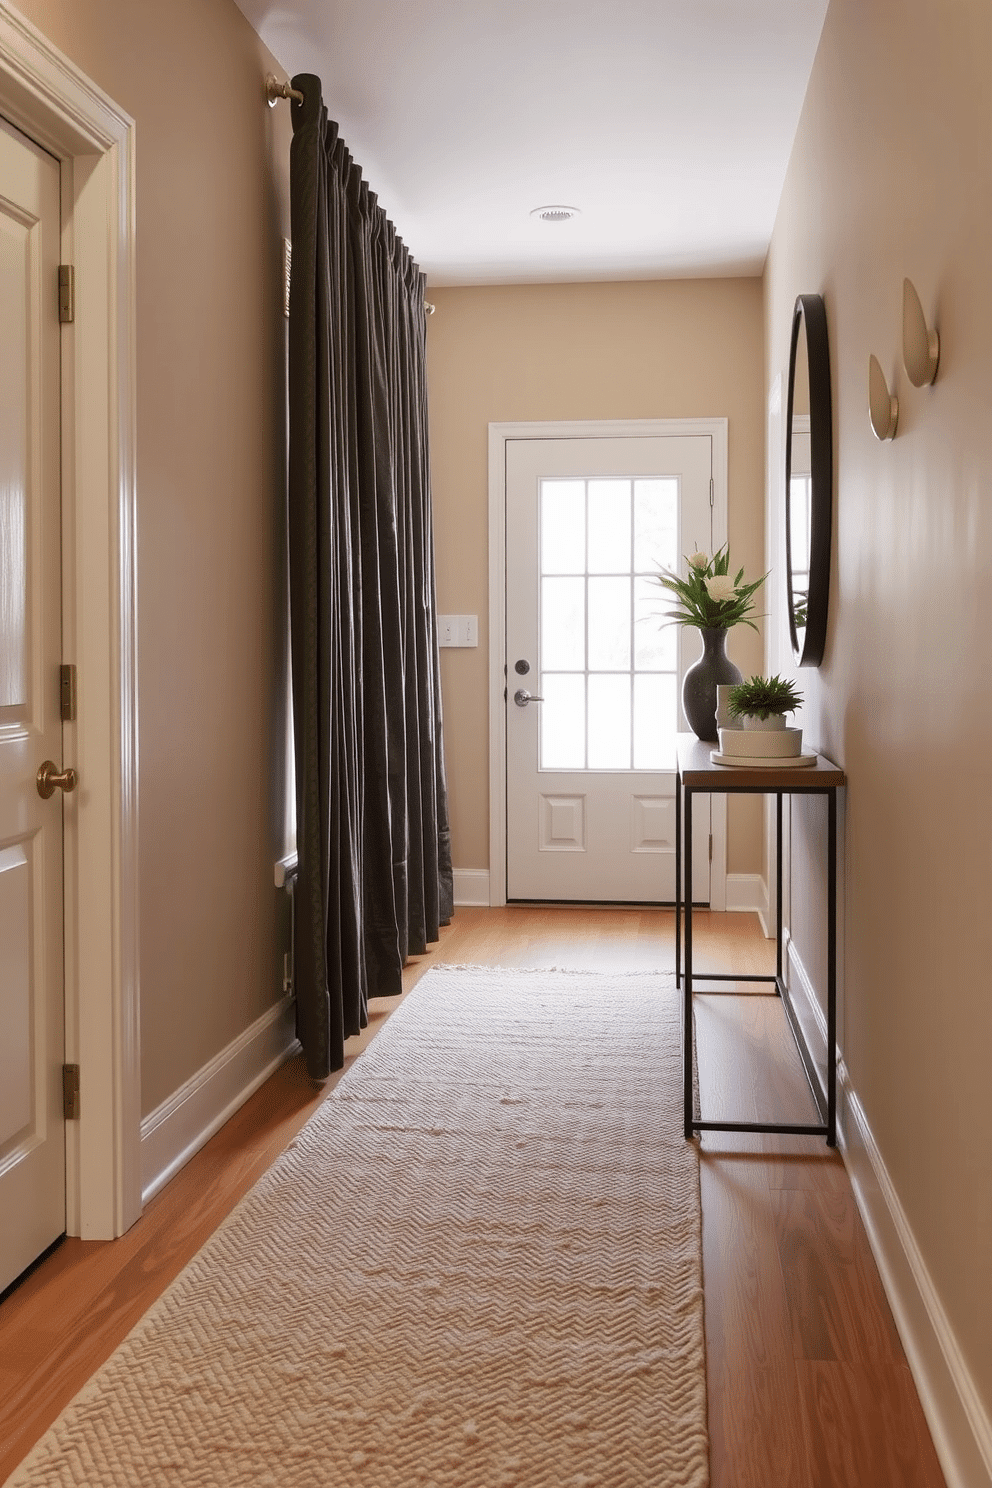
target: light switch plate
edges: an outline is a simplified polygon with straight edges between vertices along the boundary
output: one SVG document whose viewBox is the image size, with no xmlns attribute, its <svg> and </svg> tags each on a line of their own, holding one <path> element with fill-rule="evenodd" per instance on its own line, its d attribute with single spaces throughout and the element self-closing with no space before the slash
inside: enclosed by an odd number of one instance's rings
<svg viewBox="0 0 992 1488">
<path fill-rule="evenodd" d="M 470 648 L 478 646 L 478 617 L 474 615 L 437 615 L 439 646 L 443 648 Z"/>
</svg>

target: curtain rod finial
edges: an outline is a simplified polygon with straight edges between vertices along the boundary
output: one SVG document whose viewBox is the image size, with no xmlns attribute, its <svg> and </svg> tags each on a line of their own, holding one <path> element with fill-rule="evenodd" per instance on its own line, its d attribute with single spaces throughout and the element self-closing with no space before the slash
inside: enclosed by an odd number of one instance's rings
<svg viewBox="0 0 992 1488">
<path fill-rule="evenodd" d="M 268 73 L 265 79 L 265 96 L 269 107 L 274 107 L 277 102 L 282 99 L 292 100 L 300 104 L 304 102 L 304 97 L 303 93 L 292 88 L 288 82 L 280 83 L 273 73 Z"/>
</svg>

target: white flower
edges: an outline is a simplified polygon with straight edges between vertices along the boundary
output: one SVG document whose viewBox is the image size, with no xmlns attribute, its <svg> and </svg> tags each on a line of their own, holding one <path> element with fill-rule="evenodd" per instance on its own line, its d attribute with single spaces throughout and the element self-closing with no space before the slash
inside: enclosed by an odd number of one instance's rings
<svg viewBox="0 0 992 1488">
<path fill-rule="evenodd" d="M 710 598 L 716 602 L 732 600 L 736 594 L 736 590 L 734 582 L 729 575 L 717 575 L 703 580 Z"/>
<path fill-rule="evenodd" d="M 691 567 L 702 570 L 708 567 L 710 560 L 708 554 L 701 552 L 697 552 L 689 556 L 688 562 Z"/>
</svg>

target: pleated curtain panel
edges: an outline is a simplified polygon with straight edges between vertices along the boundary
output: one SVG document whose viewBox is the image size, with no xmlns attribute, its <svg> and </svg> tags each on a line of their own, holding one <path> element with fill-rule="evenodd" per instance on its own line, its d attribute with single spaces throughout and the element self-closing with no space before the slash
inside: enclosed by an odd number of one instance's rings
<svg viewBox="0 0 992 1488">
<path fill-rule="evenodd" d="M 302 74 L 292 80 L 306 100 L 292 108 L 291 187 L 292 269 L 289 338 L 289 527 L 292 678 L 296 744 L 298 877 L 294 895 L 296 1018 L 309 1074 L 319 1080 L 344 1063 L 344 1041 L 367 1024 L 369 996 L 398 994 L 405 958 L 423 952 L 452 914 L 453 892 L 442 739 L 427 428 L 425 281 L 362 177 L 323 105 L 319 78 Z"/>
</svg>

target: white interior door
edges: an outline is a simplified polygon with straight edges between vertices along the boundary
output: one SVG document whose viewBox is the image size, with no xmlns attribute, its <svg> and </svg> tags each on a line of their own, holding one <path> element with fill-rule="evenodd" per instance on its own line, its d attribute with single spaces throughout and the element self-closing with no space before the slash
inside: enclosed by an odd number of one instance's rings
<svg viewBox="0 0 992 1488">
<path fill-rule="evenodd" d="M 44 760 L 61 761 L 59 665 L 61 642 L 60 429 L 60 340 L 58 318 L 60 200 L 59 163 L 0 120 L 0 656 L 0 1290 L 65 1230 L 65 1152 L 62 1092 L 64 1013 L 62 871 L 62 795 L 40 798 L 35 775 Z"/>
<path fill-rule="evenodd" d="M 705 435 L 636 436 L 509 439 L 506 446 L 506 748 L 507 898 L 518 899 L 647 902 L 675 900 L 675 735 L 683 728 L 680 699 L 682 673 L 698 654 L 698 639 L 662 622 L 666 593 L 651 579 L 660 567 L 678 567 L 684 553 L 712 547 L 712 439 Z M 709 806 L 694 815 L 694 900 L 709 901 Z"/>
</svg>

